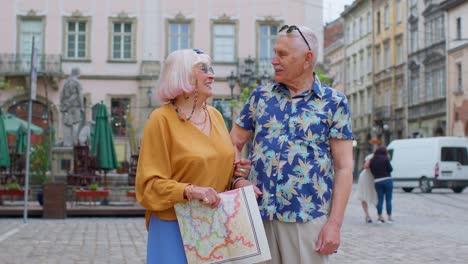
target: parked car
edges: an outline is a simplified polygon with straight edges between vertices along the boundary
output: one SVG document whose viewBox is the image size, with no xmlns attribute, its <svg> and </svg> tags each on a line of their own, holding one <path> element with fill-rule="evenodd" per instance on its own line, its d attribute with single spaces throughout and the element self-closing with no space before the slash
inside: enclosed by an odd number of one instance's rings
<svg viewBox="0 0 468 264">
<path fill-rule="evenodd" d="M 430 138 L 399 139 L 393 141 L 387 146 L 391 157 L 391 162 L 393 169 L 392 176 L 394 180 L 394 187 L 401 187 L 406 192 L 411 192 L 414 188 L 419 187 L 423 193 L 429 193 L 434 188 L 450 188 L 456 193 L 461 193 L 468 184 L 468 139 L 460 137 L 434 137 Z"/>
</svg>

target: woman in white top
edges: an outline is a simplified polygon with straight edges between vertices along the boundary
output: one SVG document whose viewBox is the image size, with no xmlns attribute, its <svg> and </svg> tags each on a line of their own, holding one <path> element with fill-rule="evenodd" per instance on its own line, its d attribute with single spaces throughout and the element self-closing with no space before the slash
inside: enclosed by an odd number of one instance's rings
<svg viewBox="0 0 468 264">
<path fill-rule="evenodd" d="M 359 176 L 358 181 L 355 197 L 360 200 L 365 214 L 365 223 L 372 223 L 372 220 L 369 214 L 368 207 L 370 205 L 376 206 L 377 202 L 377 194 L 375 188 L 374 182 L 374 178 L 369 168 L 370 164 L 370 161 L 374 154 L 371 154 L 367 156 L 366 155 L 365 160 L 364 168 Z"/>
</svg>

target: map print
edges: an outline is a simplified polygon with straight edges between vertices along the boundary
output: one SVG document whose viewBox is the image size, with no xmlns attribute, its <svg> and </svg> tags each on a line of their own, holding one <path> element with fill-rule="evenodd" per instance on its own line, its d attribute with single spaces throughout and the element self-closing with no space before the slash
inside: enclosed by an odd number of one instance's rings
<svg viewBox="0 0 468 264">
<path fill-rule="evenodd" d="M 270 259 L 270 254 L 263 226 L 255 196 L 252 186 L 246 187 L 226 192 L 220 194 L 221 202 L 217 208 L 213 209 L 203 204 L 198 200 L 185 203 L 176 204 L 175 208 L 183 240 L 186 255 L 188 263 L 229 263 L 236 264 L 261 262 Z"/>
</svg>

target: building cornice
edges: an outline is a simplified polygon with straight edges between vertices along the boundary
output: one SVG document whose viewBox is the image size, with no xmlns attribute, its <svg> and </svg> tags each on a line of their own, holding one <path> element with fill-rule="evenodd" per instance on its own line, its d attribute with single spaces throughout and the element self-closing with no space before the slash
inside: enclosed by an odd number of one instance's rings
<svg viewBox="0 0 468 264">
<path fill-rule="evenodd" d="M 443 2 L 440 5 L 441 10 L 447 11 L 451 9 L 455 8 L 461 5 L 462 4 L 466 3 L 466 0 L 447 0 Z"/>
</svg>

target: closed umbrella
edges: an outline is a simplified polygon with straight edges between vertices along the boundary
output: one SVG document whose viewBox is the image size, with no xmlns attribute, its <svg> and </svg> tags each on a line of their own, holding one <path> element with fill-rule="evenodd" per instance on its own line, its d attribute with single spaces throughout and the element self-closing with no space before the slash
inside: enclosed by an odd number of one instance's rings
<svg viewBox="0 0 468 264">
<path fill-rule="evenodd" d="M 4 122 L 5 128 L 6 133 L 9 134 L 16 135 L 19 130 L 20 127 L 22 126 L 27 129 L 28 123 L 28 122 L 13 115 L 9 113 L 4 113 L 2 116 Z M 31 133 L 38 135 L 42 134 L 44 130 L 40 127 L 33 124 L 30 124 L 31 129 Z"/>
<path fill-rule="evenodd" d="M 24 126 L 20 126 L 18 129 L 17 133 L 16 131 L 15 149 L 17 154 L 24 154 L 27 144 L 27 130 Z"/>
<path fill-rule="evenodd" d="M 97 106 L 94 130 L 92 141 L 91 152 L 95 155 L 96 159 L 96 168 L 100 170 L 104 170 L 104 187 L 107 188 L 107 178 L 106 171 L 118 168 L 117 167 L 117 161 L 116 154 L 111 127 L 109 122 L 108 113 L 105 105 L 102 102 Z"/>
<path fill-rule="evenodd" d="M 3 114 L 0 108 L 0 167 L 10 167 L 10 159 L 9 154 L 7 137 L 3 118 Z"/>
</svg>

